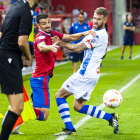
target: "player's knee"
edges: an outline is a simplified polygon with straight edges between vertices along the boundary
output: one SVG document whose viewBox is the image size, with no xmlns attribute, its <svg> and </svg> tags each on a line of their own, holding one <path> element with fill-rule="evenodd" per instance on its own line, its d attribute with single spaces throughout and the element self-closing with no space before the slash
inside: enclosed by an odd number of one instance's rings
<svg viewBox="0 0 140 140">
<path fill-rule="evenodd" d="M 44 111 L 46 112 L 42 112 L 44 113 L 44 117 L 43 121 L 47 120 L 47 119 L 49 115 L 49 111 Z"/>
<path fill-rule="evenodd" d="M 16 106 L 11 106 L 10 110 L 14 112 L 19 115 L 22 113 L 24 106 L 25 105 L 21 104 Z"/>
<path fill-rule="evenodd" d="M 58 91 L 55 95 L 55 99 L 59 98 L 60 96 Z"/>
<path fill-rule="evenodd" d="M 81 108 L 76 105 L 73 105 L 74 110 L 78 112 L 79 112 L 80 109 Z"/>
</svg>

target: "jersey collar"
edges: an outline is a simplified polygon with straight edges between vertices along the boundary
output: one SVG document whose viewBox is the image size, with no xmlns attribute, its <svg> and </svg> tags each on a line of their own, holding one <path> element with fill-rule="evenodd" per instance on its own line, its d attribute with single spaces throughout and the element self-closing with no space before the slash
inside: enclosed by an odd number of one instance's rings
<svg viewBox="0 0 140 140">
<path fill-rule="evenodd" d="M 51 36 L 51 32 L 50 34 L 43 31 L 39 29 L 39 32 L 43 33 L 47 35 Z"/>
</svg>

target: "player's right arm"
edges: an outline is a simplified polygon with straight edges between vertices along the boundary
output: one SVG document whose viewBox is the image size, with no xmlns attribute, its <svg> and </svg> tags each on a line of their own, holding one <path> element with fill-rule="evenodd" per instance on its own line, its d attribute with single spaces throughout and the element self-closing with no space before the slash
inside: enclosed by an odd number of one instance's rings
<svg viewBox="0 0 140 140">
<path fill-rule="evenodd" d="M 58 42 L 56 42 L 56 45 L 59 45 L 64 48 L 75 52 L 79 53 L 83 51 L 88 49 L 89 48 L 85 45 L 84 41 L 79 42 L 81 43 L 73 44 L 61 41 Z"/>
<path fill-rule="evenodd" d="M 37 48 L 38 48 L 40 52 L 47 53 L 49 51 L 53 51 L 51 52 L 57 53 L 57 47 L 58 47 L 55 42 L 53 45 L 46 45 L 46 43 L 44 41 L 42 42 L 38 44 L 37 43 Z"/>
</svg>

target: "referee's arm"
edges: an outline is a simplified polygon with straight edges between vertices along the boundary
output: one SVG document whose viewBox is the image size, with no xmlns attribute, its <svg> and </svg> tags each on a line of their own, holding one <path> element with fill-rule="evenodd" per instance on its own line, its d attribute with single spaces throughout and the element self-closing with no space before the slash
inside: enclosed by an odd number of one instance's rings
<svg viewBox="0 0 140 140">
<path fill-rule="evenodd" d="M 19 47 L 21 50 L 25 55 L 27 59 L 27 60 L 31 60 L 31 54 L 29 49 L 28 36 L 29 35 L 21 35 L 23 36 L 19 36 L 18 39 L 18 43 Z"/>
<path fill-rule="evenodd" d="M 31 31 L 32 27 L 32 18 L 33 20 L 30 10 L 26 10 L 26 8 L 24 9 L 23 10 L 19 26 L 19 32 L 18 43 L 19 47 L 29 61 L 31 60 L 31 55 L 29 47 L 28 38 L 29 35 Z"/>
</svg>

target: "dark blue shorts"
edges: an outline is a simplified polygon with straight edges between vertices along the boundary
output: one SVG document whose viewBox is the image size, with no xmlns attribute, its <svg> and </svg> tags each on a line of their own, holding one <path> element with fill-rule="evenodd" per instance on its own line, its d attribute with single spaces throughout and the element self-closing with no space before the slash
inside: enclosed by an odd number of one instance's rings
<svg viewBox="0 0 140 140">
<path fill-rule="evenodd" d="M 134 45 L 134 38 L 132 37 L 133 38 L 124 37 L 123 40 L 123 45 L 130 45 L 130 46 Z"/>
<path fill-rule="evenodd" d="M 70 60 L 74 62 L 78 62 L 80 60 L 82 62 L 84 56 L 84 52 L 79 53 L 71 52 L 70 55 L 69 60 Z"/>
<path fill-rule="evenodd" d="M 29 42 L 30 50 L 31 55 L 34 55 L 34 49 L 33 44 L 30 44 Z"/>
<path fill-rule="evenodd" d="M 30 80 L 30 84 L 32 89 L 32 93 L 31 98 L 32 96 L 33 106 L 36 108 L 50 108 L 50 100 L 49 85 L 49 79 L 50 79 L 49 75 L 43 75 L 45 76 L 35 78 L 31 77 Z"/>
</svg>

